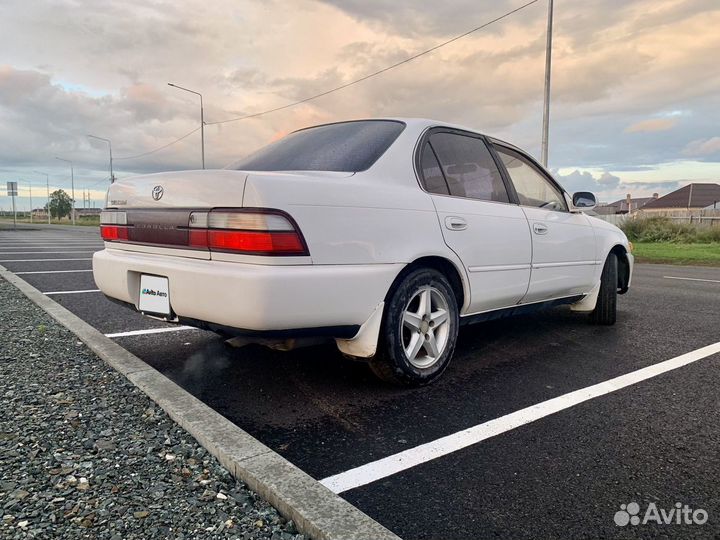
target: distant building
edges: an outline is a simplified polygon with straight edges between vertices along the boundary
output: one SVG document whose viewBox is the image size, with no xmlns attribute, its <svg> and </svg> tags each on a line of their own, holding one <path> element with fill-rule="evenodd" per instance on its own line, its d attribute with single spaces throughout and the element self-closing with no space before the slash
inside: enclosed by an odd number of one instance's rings
<svg viewBox="0 0 720 540">
<path fill-rule="evenodd" d="M 654 215 L 679 216 L 702 215 L 710 207 L 720 208 L 720 184 L 714 183 L 692 183 L 655 200 L 646 203 L 641 209 L 642 215 Z"/>
<path fill-rule="evenodd" d="M 91 217 L 100 215 L 102 208 L 92 208 L 88 207 L 86 208 L 75 208 L 75 213 L 76 219 L 83 218 Z"/>
<path fill-rule="evenodd" d="M 602 204 L 595 208 L 595 212 L 600 215 L 631 214 L 643 208 L 647 204 L 655 200 L 660 196 L 656 193 L 652 197 L 638 198 L 632 198 L 631 194 L 627 194 L 626 198 L 607 204 Z"/>
</svg>

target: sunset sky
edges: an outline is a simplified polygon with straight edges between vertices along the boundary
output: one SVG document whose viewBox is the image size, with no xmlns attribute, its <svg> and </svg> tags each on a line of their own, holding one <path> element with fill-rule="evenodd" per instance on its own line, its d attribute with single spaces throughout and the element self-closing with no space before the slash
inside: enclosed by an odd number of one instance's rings
<svg viewBox="0 0 720 540">
<path fill-rule="evenodd" d="M 20 209 L 29 207 L 27 181 L 33 182 L 34 207 L 45 203 L 45 178 L 32 171 L 49 172 L 51 188 L 69 189 L 69 169 L 56 156 L 75 162 L 76 200 L 87 187 L 101 206 L 107 184 L 107 146 L 86 137 L 88 133 L 112 139 L 116 176 L 200 167 L 200 132 L 144 158 L 122 159 L 168 144 L 199 126 L 197 97 L 166 86 L 169 81 L 204 93 L 206 121 L 212 123 L 284 105 L 351 81 L 442 42 L 524 4 L 527 0 L 459 0 L 443 2 L 400 0 L 195 1 L 191 0 L 156 1 L 4 0 L 0 4 L 0 181 L 20 181 Z M 671 190 L 690 181 L 720 182 L 720 8 L 719 0 L 556 0 L 549 166 L 568 190 L 594 190 L 604 201 Z M 539 156 L 547 3 L 541 0 L 498 23 L 390 72 L 320 99 L 257 118 L 205 127 L 207 168 L 221 168 L 267 142 L 299 127 L 344 119 L 385 116 L 418 116 L 456 123 L 508 140 Z M 7 210 L 11 204 L 3 189 L 0 206 Z"/>
</svg>

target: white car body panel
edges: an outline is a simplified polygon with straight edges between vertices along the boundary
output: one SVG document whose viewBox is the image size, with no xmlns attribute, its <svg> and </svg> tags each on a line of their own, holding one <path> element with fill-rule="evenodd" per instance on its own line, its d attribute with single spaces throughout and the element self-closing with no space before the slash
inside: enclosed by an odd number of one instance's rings
<svg viewBox="0 0 720 540">
<path fill-rule="evenodd" d="M 578 308 L 591 311 L 605 258 L 612 248 L 621 247 L 632 273 L 632 258 L 625 235 L 617 227 L 577 212 L 556 212 L 509 204 L 430 194 L 421 189 L 414 163 L 415 149 L 424 132 L 435 126 L 469 129 L 422 119 L 401 119 L 406 128 L 370 168 L 360 172 L 291 171 L 267 172 L 225 170 L 185 171 L 140 176 L 117 181 L 108 189 L 107 208 L 119 211 L 170 211 L 174 209 L 255 208 L 281 210 L 293 218 L 307 245 L 308 255 L 285 257 L 233 253 L 137 243 L 106 242 L 106 249 L 93 255 L 93 270 L 97 285 L 107 296 L 138 306 L 140 274 L 169 277 L 170 304 L 175 316 L 235 329 L 262 332 L 341 327 L 355 328 L 356 335 L 333 335 L 343 353 L 366 358 L 374 355 L 385 299 L 394 281 L 409 264 L 427 257 L 448 262 L 456 272 L 462 296 L 461 316 L 565 297 L 586 297 Z M 459 216 L 468 223 L 465 230 L 449 230 L 444 220 Z M 540 222 L 549 230 L 544 236 L 533 233 L 533 225 Z M 164 188 L 163 197 L 156 201 L 150 193 L 158 185 Z"/>
<path fill-rule="evenodd" d="M 521 207 L 527 218 L 532 235 L 532 273 L 528 292 L 524 299 L 525 302 L 534 302 L 561 296 L 567 296 L 587 293 L 589 286 L 594 286 L 596 265 L 602 267 L 607 255 L 598 260 L 595 247 L 595 232 L 585 214 L 552 211 L 539 208 Z M 536 231 L 537 227 L 545 232 L 541 234 Z"/>
<path fill-rule="evenodd" d="M 432 195 L 445 241 L 462 260 L 469 279 L 471 295 L 467 313 L 476 313 L 517 304 L 525 295 L 529 286 L 532 251 L 528 224 L 521 208 L 517 205 L 467 199 L 441 195 Z M 452 222 L 456 218 L 461 218 L 467 227 L 461 230 L 451 230 L 446 221 Z"/>
</svg>

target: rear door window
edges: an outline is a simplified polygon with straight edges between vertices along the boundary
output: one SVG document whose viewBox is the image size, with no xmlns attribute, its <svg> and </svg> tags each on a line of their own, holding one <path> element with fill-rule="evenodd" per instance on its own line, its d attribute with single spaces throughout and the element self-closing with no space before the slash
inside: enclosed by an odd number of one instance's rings
<svg viewBox="0 0 720 540">
<path fill-rule="evenodd" d="M 509 203 L 509 197 L 501 175 L 489 150 L 484 141 L 479 138 L 447 132 L 441 132 L 430 135 L 429 142 L 440 163 L 443 175 L 448 187 L 450 195 L 481 200 Z"/>
<path fill-rule="evenodd" d="M 427 141 L 424 145 L 421 157 L 421 166 L 425 189 L 431 193 L 449 195 L 449 190 L 439 163 L 429 143 Z"/>
</svg>

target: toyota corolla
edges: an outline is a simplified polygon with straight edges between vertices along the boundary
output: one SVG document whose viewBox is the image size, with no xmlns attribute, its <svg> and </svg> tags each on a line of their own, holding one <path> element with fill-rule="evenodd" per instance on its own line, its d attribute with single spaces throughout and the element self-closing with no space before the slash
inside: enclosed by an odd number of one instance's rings
<svg viewBox="0 0 720 540">
<path fill-rule="evenodd" d="M 533 158 L 517 147 L 467 128 L 421 119 L 378 119 L 334 123 L 299 130 L 224 169 L 151 174 L 116 181 L 109 189 L 100 227 L 106 248 L 93 256 L 94 278 L 103 293 L 152 317 L 211 330 L 228 337 L 290 348 L 306 339 L 331 338 L 345 355 L 368 361 L 375 374 L 388 381 L 408 385 L 427 384 L 440 376 L 451 361 L 460 325 L 565 303 L 597 324 L 610 325 L 616 321 L 616 298 L 629 289 L 633 265 L 632 246 L 620 229 L 585 213 L 596 205 L 594 195 L 586 192 L 568 194 Z"/>
</svg>

